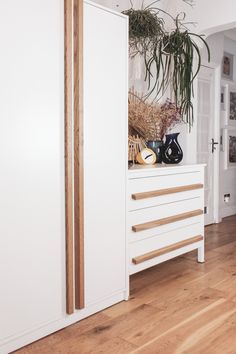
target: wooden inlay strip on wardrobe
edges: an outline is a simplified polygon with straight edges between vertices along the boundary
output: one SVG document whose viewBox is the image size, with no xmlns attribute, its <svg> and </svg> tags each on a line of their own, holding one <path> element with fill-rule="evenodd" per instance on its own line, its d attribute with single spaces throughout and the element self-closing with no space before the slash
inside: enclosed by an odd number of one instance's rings
<svg viewBox="0 0 236 354">
<path fill-rule="evenodd" d="M 73 8 L 72 4 L 72 0 L 64 0 L 64 36 L 65 40 L 64 45 L 65 65 L 64 69 L 65 85 L 65 158 L 65 207 L 66 213 L 65 217 L 66 223 L 66 310 L 68 314 L 72 314 L 74 311 L 74 255 L 73 230 L 73 158 L 73 146 L 72 148 L 73 134 L 72 120 L 73 114 L 73 95 L 72 58 L 72 12 Z"/>
<path fill-rule="evenodd" d="M 133 263 L 137 265 L 146 261 L 165 254 L 176 250 L 189 245 L 193 244 L 197 242 L 203 241 L 204 237 L 200 235 L 193 237 L 171 245 L 145 254 L 140 256 L 134 257 L 132 260 Z"/>
<path fill-rule="evenodd" d="M 83 0 L 74 0 L 74 59 L 74 211 L 74 227 L 75 249 L 75 305 L 76 309 L 80 309 L 84 308 L 84 190 L 83 167 Z"/>
<path fill-rule="evenodd" d="M 200 215 L 204 214 L 203 213 L 203 210 L 199 209 L 197 210 L 196 210 L 168 217 L 140 224 L 132 226 L 132 230 L 135 232 L 138 232 L 146 230 L 160 226 L 175 222 Z"/>
<path fill-rule="evenodd" d="M 140 200 L 165 195 L 177 193 L 194 190 L 203 188 L 203 184 L 193 184 L 191 185 L 183 186 L 170 188 L 166 189 L 157 190 L 145 192 L 132 194 L 132 199 L 136 200 Z"/>
</svg>

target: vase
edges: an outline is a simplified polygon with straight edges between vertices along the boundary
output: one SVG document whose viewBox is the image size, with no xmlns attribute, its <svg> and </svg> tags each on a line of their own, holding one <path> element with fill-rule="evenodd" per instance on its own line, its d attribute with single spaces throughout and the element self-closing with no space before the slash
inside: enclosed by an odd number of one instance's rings
<svg viewBox="0 0 236 354">
<path fill-rule="evenodd" d="M 147 141 L 147 147 L 151 149 L 151 150 L 155 152 L 156 158 L 156 162 L 158 163 L 162 163 L 162 152 L 163 144 L 162 140 L 149 140 L 151 141 Z"/>
<path fill-rule="evenodd" d="M 166 140 L 163 147 L 162 152 L 162 159 L 164 163 L 169 164 L 177 164 L 181 162 L 183 158 L 183 152 L 178 142 L 178 135 L 181 133 L 175 133 L 171 134 L 167 134 L 166 136 Z"/>
</svg>

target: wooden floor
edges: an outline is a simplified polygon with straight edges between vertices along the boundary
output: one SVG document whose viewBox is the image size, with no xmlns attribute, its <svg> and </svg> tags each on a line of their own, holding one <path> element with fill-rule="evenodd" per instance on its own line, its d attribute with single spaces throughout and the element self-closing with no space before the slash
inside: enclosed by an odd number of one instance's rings
<svg viewBox="0 0 236 354">
<path fill-rule="evenodd" d="M 236 353 L 236 216 L 225 219 L 220 225 L 213 225 L 206 228 L 206 264 L 200 264 L 196 263 L 196 251 L 147 270 L 133 276 L 131 280 L 131 294 L 130 301 L 121 303 L 82 321 L 18 351 L 17 354 L 77 354 L 92 353 L 121 354 L 132 353 L 151 354 L 149 353 L 178 354 L 182 353 L 217 354 Z"/>
</svg>

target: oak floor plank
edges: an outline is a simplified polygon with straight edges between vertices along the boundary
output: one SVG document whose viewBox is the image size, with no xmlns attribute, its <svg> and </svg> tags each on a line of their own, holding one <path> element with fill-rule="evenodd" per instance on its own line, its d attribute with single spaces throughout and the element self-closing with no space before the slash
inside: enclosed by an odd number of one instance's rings
<svg viewBox="0 0 236 354">
<path fill-rule="evenodd" d="M 169 333 L 172 328 L 176 328 L 186 321 L 196 317 L 200 314 L 213 306 L 226 301 L 222 297 L 222 293 L 212 289 L 207 289 L 201 292 L 196 290 L 192 293 L 191 291 L 181 298 L 176 297 L 176 299 L 167 299 L 160 302 L 157 300 L 154 307 L 156 308 L 156 317 L 141 329 L 136 327 L 132 329 L 122 337 L 128 341 L 140 347 L 145 343 L 151 342 L 162 336 L 166 333 Z"/>
<path fill-rule="evenodd" d="M 113 318 L 119 316 L 132 310 L 144 303 L 149 304 L 153 301 L 158 298 L 164 298 L 173 292 L 177 292 L 177 289 L 181 289 L 185 287 L 186 282 L 190 282 L 191 280 L 198 279 L 203 274 L 198 272 L 194 271 L 187 270 L 182 273 L 180 273 L 178 277 L 175 277 L 173 282 L 173 277 L 169 278 L 169 277 L 158 284 L 159 283 L 155 283 L 148 286 L 144 287 L 137 292 L 134 288 L 131 293 L 130 298 L 128 302 L 122 302 L 115 306 L 113 306 L 103 311 L 103 313 Z"/>
<path fill-rule="evenodd" d="M 226 264 L 234 259 L 234 255 L 231 252 L 226 254 L 219 252 L 215 250 L 210 251 L 206 252 L 205 263 L 200 263 L 197 269 L 199 272 L 203 272 L 205 274 L 217 269 L 222 269 L 224 266 Z M 185 263 L 185 265 L 189 264 L 189 268 L 190 267 L 195 269 L 196 261 L 195 256 L 194 259 L 191 255 L 187 255 L 184 259 Z M 227 265 L 225 268 L 227 269 Z"/>
<path fill-rule="evenodd" d="M 230 256 L 231 255 L 235 255 L 236 249 L 236 242 L 231 242 L 230 245 L 230 250 L 229 248 L 229 244 L 225 244 L 219 247 L 215 248 L 215 251 L 221 254 Z M 235 232 L 234 234 L 234 239 L 235 237 Z"/>
<path fill-rule="evenodd" d="M 16 352 L 22 354 L 45 354 L 50 353 L 59 354 L 55 352 L 56 345 L 59 349 L 61 345 L 65 349 L 65 344 L 69 341 L 79 337 L 90 330 L 99 325 L 101 326 L 111 318 L 101 312 L 100 312 L 81 321 L 77 323 L 72 326 L 67 327 L 32 344 Z M 67 347 L 65 351 L 68 351 Z"/>
<path fill-rule="evenodd" d="M 182 257 L 179 257 L 163 263 L 139 273 L 137 273 L 131 277 L 131 286 L 130 284 L 131 291 L 131 295 L 136 294 L 138 297 L 138 293 L 144 289 L 144 287 L 152 285 L 160 287 L 163 283 L 167 282 L 171 283 L 178 279 L 187 272 L 200 272 L 202 268 L 201 264 L 197 263 L 195 258 L 194 262 L 192 262 L 191 267 L 188 264 L 186 267 L 186 259 Z M 196 251 L 195 254 L 197 256 Z"/>
<path fill-rule="evenodd" d="M 127 354 L 137 348 L 136 346 L 118 337 L 114 338 L 113 338 L 105 343 L 104 345 L 96 347 L 96 348 L 89 353 L 91 354 L 105 354 L 109 353 L 114 354 Z"/>
<path fill-rule="evenodd" d="M 209 352 L 205 350 L 209 335 L 215 335 L 215 331 L 224 325 L 225 321 L 230 320 L 231 316 L 236 314 L 236 308 L 234 304 L 223 299 L 219 299 L 219 300 L 206 307 L 199 312 L 187 318 L 178 324 L 167 329 L 166 332 L 159 334 L 155 338 L 151 339 L 144 344 L 139 346 L 139 348 L 132 353 L 141 353 L 144 348 L 151 352 L 161 354 L 167 354 L 198 353 L 192 349 L 197 347 L 200 340 L 206 344 L 199 353 L 207 353 Z"/>
<path fill-rule="evenodd" d="M 211 354 L 232 354 L 236 353 L 236 344 L 235 340 L 236 326 L 236 317 L 235 313 L 230 316 L 221 324 L 207 335 L 207 340 L 203 339 L 199 340 L 196 344 L 191 346 L 192 353 L 198 354 L 202 354 L 203 352 Z"/>
<path fill-rule="evenodd" d="M 213 287 L 213 288 L 222 282 L 227 279 L 231 279 L 231 275 L 227 272 L 226 271 L 219 268 L 215 269 L 202 275 L 202 276 L 195 280 L 189 282 L 186 286 L 188 288 L 194 288 L 203 290 L 209 287 Z"/>
<path fill-rule="evenodd" d="M 231 277 L 226 279 L 218 284 L 215 285 L 214 288 L 221 291 L 223 294 L 224 298 L 233 301 L 235 301 L 236 297 L 236 278 L 235 276 L 231 276 Z"/>
<path fill-rule="evenodd" d="M 131 328 L 136 328 L 140 322 L 144 325 L 150 321 L 154 315 L 154 310 L 151 306 L 144 304 L 126 314 L 119 316 L 114 319 L 110 319 L 102 324 L 95 326 L 91 329 L 81 335 L 77 337 L 75 331 L 73 339 L 70 337 L 54 346 L 54 353 L 60 354 L 64 354 L 63 350 L 66 348 L 68 354 L 83 354 L 92 353 L 95 349 L 98 350 L 98 348 L 103 348 L 111 342 L 111 340 L 123 335 L 125 333 Z M 125 342 L 125 338 L 119 338 L 124 342 Z M 129 342 L 130 346 L 136 346 Z"/>
</svg>

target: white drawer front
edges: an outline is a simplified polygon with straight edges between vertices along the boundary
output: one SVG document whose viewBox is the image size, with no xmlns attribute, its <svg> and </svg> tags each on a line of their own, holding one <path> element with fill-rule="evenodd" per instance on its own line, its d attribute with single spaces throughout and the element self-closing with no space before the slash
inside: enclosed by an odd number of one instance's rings
<svg viewBox="0 0 236 354">
<path fill-rule="evenodd" d="M 201 195 L 203 192 L 203 188 L 199 189 L 199 188 L 191 190 L 178 193 L 172 193 L 161 196 L 153 197 L 148 197 L 144 199 L 135 200 L 134 197 L 138 194 L 146 192 L 153 192 L 168 189 L 172 190 L 173 188 L 182 187 L 186 187 L 196 185 L 203 184 L 203 175 L 202 171 L 195 171 L 193 172 L 184 173 L 168 174 L 159 176 L 147 177 L 133 179 L 129 179 L 128 184 L 128 210 L 134 210 L 148 207 L 152 206 L 157 205 L 164 202 L 171 202 Z"/>
<path fill-rule="evenodd" d="M 172 203 L 164 204 L 149 208 L 142 209 L 128 212 L 128 217 L 127 224 L 129 241 L 133 241 L 140 238 L 155 236 L 158 232 L 162 232 L 174 229 L 179 227 L 185 224 L 191 224 L 195 223 L 200 220 L 202 221 L 203 215 L 188 218 L 178 221 L 171 222 L 167 224 L 159 226 L 153 227 L 145 227 L 145 230 L 135 232 L 133 229 L 134 226 L 137 226 L 158 220 L 198 210 L 202 210 L 203 202 L 203 197 L 196 197 L 198 198 L 189 199 L 176 202 Z"/>
<path fill-rule="evenodd" d="M 146 261 L 142 264 L 135 265 L 132 261 L 133 257 L 141 256 L 145 254 L 174 244 L 191 238 L 200 235 L 204 236 L 204 232 L 202 223 L 196 223 L 191 225 L 183 227 L 180 227 L 172 231 L 166 232 L 161 234 L 157 236 L 151 237 L 147 239 L 138 241 L 134 243 L 129 245 L 129 261 L 130 273 L 132 274 L 143 269 L 155 264 L 155 260 Z M 165 254 L 162 258 L 167 256 Z"/>
</svg>

